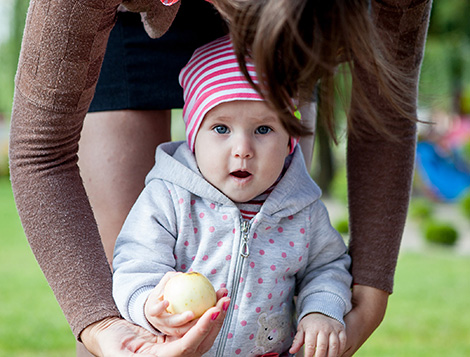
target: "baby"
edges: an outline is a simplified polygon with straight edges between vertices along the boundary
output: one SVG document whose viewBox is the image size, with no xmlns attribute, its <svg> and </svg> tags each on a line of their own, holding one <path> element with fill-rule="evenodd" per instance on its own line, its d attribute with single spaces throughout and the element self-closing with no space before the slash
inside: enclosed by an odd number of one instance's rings
<svg viewBox="0 0 470 357">
<path fill-rule="evenodd" d="M 165 311 L 169 303 L 162 298 L 162 289 L 169 276 L 178 272 L 197 271 L 207 276 L 218 290 L 218 299 L 227 294 L 232 301 L 223 308 L 228 312 L 223 327 L 208 356 L 266 356 L 296 354 L 305 343 L 305 355 L 339 355 L 346 342 L 343 316 L 351 309 L 350 294 L 351 277 L 348 271 L 350 262 L 343 239 L 331 226 L 326 208 L 320 200 L 321 191 L 309 175 L 296 137 L 287 131 L 276 114 L 240 72 L 229 37 L 224 37 L 197 50 L 179 76 L 185 99 L 183 115 L 186 126 L 187 141 L 161 144 L 157 149 L 156 164 L 147 176 L 145 188 L 129 214 L 116 243 L 114 259 L 114 298 L 124 318 L 155 332 L 177 337 L 184 334 L 194 323 L 192 312 L 172 315 Z M 254 83 L 259 83 L 253 66 L 247 68 Z"/>
</svg>

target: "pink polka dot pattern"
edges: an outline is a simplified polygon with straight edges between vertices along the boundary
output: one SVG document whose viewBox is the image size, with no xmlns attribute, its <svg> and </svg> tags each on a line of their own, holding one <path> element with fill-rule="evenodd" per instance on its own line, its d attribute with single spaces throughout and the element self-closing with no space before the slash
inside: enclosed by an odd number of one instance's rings
<svg viewBox="0 0 470 357">
<path fill-rule="evenodd" d="M 237 349 L 235 352 L 235 354 L 239 355 L 241 353 L 241 349 Z"/>
<path fill-rule="evenodd" d="M 265 253 L 265 251 L 264 250 L 260 250 L 259 253 L 260 255 L 264 255 Z"/>
<path fill-rule="evenodd" d="M 227 261 L 231 260 L 231 255 L 227 255 L 225 258 L 226 260 Z"/>
<path fill-rule="evenodd" d="M 303 228 L 301 228 L 300 231 L 301 234 L 305 234 L 305 229 Z"/>
<path fill-rule="evenodd" d="M 250 262 L 249 266 L 252 268 L 256 267 L 255 266 L 255 263 L 254 262 Z"/>
<path fill-rule="evenodd" d="M 202 259 L 203 261 L 207 261 L 209 257 L 207 256 L 209 255 L 204 255 Z"/>
<path fill-rule="evenodd" d="M 182 198 L 180 198 L 178 202 L 180 203 L 178 204 L 183 204 L 184 203 L 184 199 Z"/>
<path fill-rule="evenodd" d="M 288 255 L 284 252 L 280 255 L 284 258 L 288 257 L 286 256 Z"/>
<path fill-rule="evenodd" d="M 249 337 L 250 340 L 253 340 L 254 338 L 254 334 L 251 334 Z"/>
<path fill-rule="evenodd" d="M 216 269 L 212 269 L 211 272 L 212 276 L 213 275 L 217 273 L 217 270 Z"/>
<path fill-rule="evenodd" d="M 223 220 L 227 220 L 228 218 L 228 216 L 227 215 L 223 215 L 222 218 Z"/>
<path fill-rule="evenodd" d="M 222 240 L 221 242 L 220 240 L 217 244 L 218 247 L 221 247 L 223 244 Z"/>
<path fill-rule="evenodd" d="M 199 216 L 201 219 L 204 218 L 205 215 L 202 211 L 199 215 Z"/>
<path fill-rule="evenodd" d="M 285 230 L 281 227 L 279 227 L 278 230 L 279 233 L 281 233 Z"/>
<path fill-rule="evenodd" d="M 193 200 L 195 199 L 191 200 L 190 204 L 193 205 L 195 204 L 195 200 Z"/>
<path fill-rule="evenodd" d="M 273 239 L 269 239 L 269 243 L 272 244 L 274 244 L 275 243 Z"/>
<path fill-rule="evenodd" d="M 259 278 L 258 281 L 259 284 L 262 284 L 263 283 L 263 279 L 261 278 Z"/>
<path fill-rule="evenodd" d="M 242 320 L 240 324 L 244 327 L 247 325 L 247 321 L 243 320 L 243 322 Z"/>
<path fill-rule="evenodd" d="M 210 226 L 212 227 L 209 227 L 209 230 L 212 234 L 215 230 L 215 227 L 214 226 Z"/>
<path fill-rule="evenodd" d="M 262 312 L 261 311 L 261 308 L 259 307 L 258 307 L 254 310 L 258 313 Z"/>
<path fill-rule="evenodd" d="M 273 271 L 277 270 L 276 269 L 276 266 L 275 265 L 271 265 L 270 269 Z"/>
</svg>

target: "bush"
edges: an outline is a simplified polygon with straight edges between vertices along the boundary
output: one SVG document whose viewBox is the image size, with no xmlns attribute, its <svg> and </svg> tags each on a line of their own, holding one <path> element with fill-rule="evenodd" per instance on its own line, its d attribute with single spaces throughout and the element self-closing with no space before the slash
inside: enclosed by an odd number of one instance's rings
<svg viewBox="0 0 470 357">
<path fill-rule="evenodd" d="M 347 179 L 346 168 L 342 168 L 337 170 L 330 185 L 330 193 L 332 197 L 342 202 L 347 203 L 348 201 L 348 190 Z"/>
<path fill-rule="evenodd" d="M 467 192 L 461 199 L 459 202 L 461 211 L 465 218 L 470 219 L 470 192 Z"/>
<path fill-rule="evenodd" d="M 425 198 L 412 198 L 410 205 L 409 214 L 411 218 L 422 221 L 430 219 L 434 212 L 434 208 L 431 201 Z"/>
<path fill-rule="evenodd" d="M 338 219 L 333 225 L 336 230 L 341 234 L 349 234 L 349 225 L 348 218 L 341 218 L 343 219 Z"/>
<path fill-rule="evenodd" d="M 452 224 L 444 222 L 432 222 L 428 221 L 424 226 L 424 235 L 427 242 L 451 246 L 455 245 L 458 238 L 458 232 Z"/>
</svg>

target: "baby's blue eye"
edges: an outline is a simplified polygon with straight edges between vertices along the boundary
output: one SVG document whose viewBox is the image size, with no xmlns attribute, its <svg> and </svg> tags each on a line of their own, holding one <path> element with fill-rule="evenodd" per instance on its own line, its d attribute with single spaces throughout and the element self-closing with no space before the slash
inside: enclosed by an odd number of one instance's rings
<svg viewBox="0 0 470 357">
<path fill-rule="evenodd" d="M 257 134 L 261 134 L 263 135 L 269 133 L 272 129 L 270 127 L 266 126 L 261 126 L 257 128 L 256 131 Z"/>
<path fill-rule="evenodd" d="M 226 134 L 230 131 L 229 130 L 225 125 L 218 125 L 213 128 L 213 129 L 216 133 L 221 134 Z"/>
</svg>

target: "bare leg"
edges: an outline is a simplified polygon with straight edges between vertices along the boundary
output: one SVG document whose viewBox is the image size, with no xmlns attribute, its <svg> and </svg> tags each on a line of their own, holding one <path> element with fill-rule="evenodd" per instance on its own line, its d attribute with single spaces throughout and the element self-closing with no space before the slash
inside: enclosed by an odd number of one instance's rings
<svg viewBox="0 0 470 357">
<path fill-rule="evenodd" d="M 81 175 L 95 215 L 108 261 L 111 263 L 115 241 L 123 223 L 130 209 L 144 186 L 145 176 L 154 164 L 155 149 L 160 143 L 171 140 L 171 111 L 121 111 L 89 113 L 85 119 L 79 150 L 79 164 Z M 77 344 L 77 356 L 91 356 L 81 344 Z"/>
<path fill-rule="evenodd" d="M 171 111 L 125 111 L 89 113 L 85 120 L 79 150 L 79 165 L 86 190 L 96 218 L 108 260 L 111 262 L 115 240 L 130 209 L 144 186 L 144 178 L 154 164 L 155 147 L 163 142 L 171 140 L 170 126 Z"/>
</svg>

